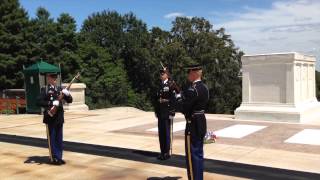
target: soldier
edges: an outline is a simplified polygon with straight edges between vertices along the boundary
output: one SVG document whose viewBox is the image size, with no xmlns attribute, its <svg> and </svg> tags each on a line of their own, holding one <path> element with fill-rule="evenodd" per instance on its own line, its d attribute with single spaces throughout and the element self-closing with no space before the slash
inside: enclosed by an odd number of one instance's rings
<svg viewBox="0 0 320 180">
<path fill-rule="evenodd" d="M 48 74 L 47 79 L 48 85 L 42 88 L 40 95 L 38 98 L 38 104 L 44 108 L 43 115 L 43 121 L 46 125 L 47 136 L 49 151 L 49 157 L 52 164 L 57 165 L 61 165 L 66 163 L 62 158 L 63 144 L 63 131 L 64 115 L 63 104 L 62 100 L 64 100 L 68 103 L 72 103 L 72 97 L 67 89 L 63 89 L 57 85 L 57 74 L 53 73 L 52 74 Z M 50 113 L 50 110 L 54 105 L 57 110 L 55 114 Z"/>
<path fill-rule="evenodd" d="M 173 119 L 175 115 L 175 101 L 176 97 L 180 92 L 179 88 L 174 81 L 170 79 L 170 75 L 168 70 L 164 66 L 160 71 L 160 77 L 161 81 L 156 96 L 154 100 L 155 112 L 156 116 L 158 119 L 158 131 L 160 146 L 161 153 L 158 157 L 159 160 L 166 160 L 171 157 L 172 149 L 172 129 Z"/>
<path fill-rule="evenodd" d="M 202 73 L 202 69 L 200 65 L 193 65 L 188 67 L 187 66 L 188 74 L 188 79 L 191 83 L 189 87 L 183 92 L 183 112 L 187 121 L 186 125 L 185 136 L 185 142 L 186 158 L 188 178 L 190 180 L 203 180 L 203 140 L 206 133 L 206 118 L 204 113 L 209 99 L 209 92 L 207 86 L 201 81 Z"/>
</svg>

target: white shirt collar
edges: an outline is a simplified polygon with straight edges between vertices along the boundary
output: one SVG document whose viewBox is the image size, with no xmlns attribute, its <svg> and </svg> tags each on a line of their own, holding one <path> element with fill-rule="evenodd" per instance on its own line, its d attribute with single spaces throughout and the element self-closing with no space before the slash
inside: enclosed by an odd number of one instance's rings
<svg viewBox="0 0 320 180">
<path fill-rule="evenodd" d="M 168 82 L 168 79 L 167 79 L 163 81 L 163 85 L 164 84 Z"/>
<path fill-rule="evenodd" d="M 201 81 L 201 79 L 198 79 L 193 82 L 194 83 Z"/>
<path fill-rule="evenodd" d="M 48 85 L 52 88 L 55 88 L 55 86 L 51 84 Z"/>
</svg>

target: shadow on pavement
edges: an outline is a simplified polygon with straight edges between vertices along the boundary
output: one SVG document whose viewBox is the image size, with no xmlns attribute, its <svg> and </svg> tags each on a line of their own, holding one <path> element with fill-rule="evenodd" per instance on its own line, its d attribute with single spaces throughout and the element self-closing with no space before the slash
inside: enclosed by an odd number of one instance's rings
<svg viewBox="0 0 320 180">
<path fill-rule="evenodd" d="M 155 157 L 153 158 L 158 157 L 159 153 L 155 152 L 148 151 L 138 150 L 133 150 L 132 153 L 141 155 L 147 157 Z"/>
<path fill-rule="evenodd" d="M 24 163 L 29 164 L 39 164 L 37 165 L 46 164 L 50 164 L 49 156 L 30 156 L 32 157 L 27 157 L 29 158 L 25 161 L 24 162 Z"/>
<path fill-rule="evenodd" d="M 270 180 L 283 179 L 293 180 L 312 179 L 320 179 L 320 173 L 315 173 L 299 171 L 261 166 L 225 161 L 210 159 L 205 159 L 204 166 L 204 171 L 211 173 L 222 174 L 232 176 L 255 179 L 266 179 Z M 146 151 L 134 149 L 116 147 L 101 145 L 82 143 L 76 142 L 64 141 L 64 150 L 68 151 L 93 155 L 107 157 L 129 160 L 146 163 L 150 163 L 163 165 L 182 168 L 185 168 L 185 157 L 181 155 L 174 155 L 168 160 L 164 161 L 160 161 L 156 159 L 158 153 L 150 151 Z M 12 143 L 16 144 L 32 146 L 37 147 L 47 148 L 47 139 L 21 136 L 5 134 L 0 134 L 0 142 Z"/>
<path fill-rule="evenodd" d="M 178 180 L 182 178 L 183 177 L 151 177 L 147 178 L 147 180 Z"/>
</svg>

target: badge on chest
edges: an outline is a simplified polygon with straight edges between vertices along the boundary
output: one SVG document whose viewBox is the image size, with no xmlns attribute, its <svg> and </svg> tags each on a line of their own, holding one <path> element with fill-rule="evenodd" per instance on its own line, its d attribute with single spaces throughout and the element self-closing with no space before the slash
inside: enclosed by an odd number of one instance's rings
<svg viewBox="0 0 320 180">
<path fill-rule="evenodd" d="M 59 95 L 59 92 L 53 88 L 49 88 L 47 94 L 48 97 L 50 101 L 52 101 L 56 100 Z"/>
<path fill-rule="evenodd" d="M 168 92 L 169 91 L 169 87 L 168 86 L 164 86 L 166 87 L 163 87 L 163 92 Z"/>
</svg>

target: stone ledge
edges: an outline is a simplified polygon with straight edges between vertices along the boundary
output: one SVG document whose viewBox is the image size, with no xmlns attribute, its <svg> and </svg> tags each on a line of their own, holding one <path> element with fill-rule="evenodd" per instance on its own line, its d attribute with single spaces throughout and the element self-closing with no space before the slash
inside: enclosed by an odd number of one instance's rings
<svg viewBox="0 0 320 180">
<path fill-rule="evenodd" d="M 320 119 L 320 103 L 318 102 L 309 102 L 311 103 L 306 103 L 303 105 L 298 106 L 294 107 L 293 106 L 289 107 L 273 106 L 268 105 L 257 107 L 258 106 L 242 105 L 236 109 L 235 113 L 236 119 L 243 120 L 256 120 L 271 121 L 294 122 L 306 123 L 314 121 Z"/>
</svg>

